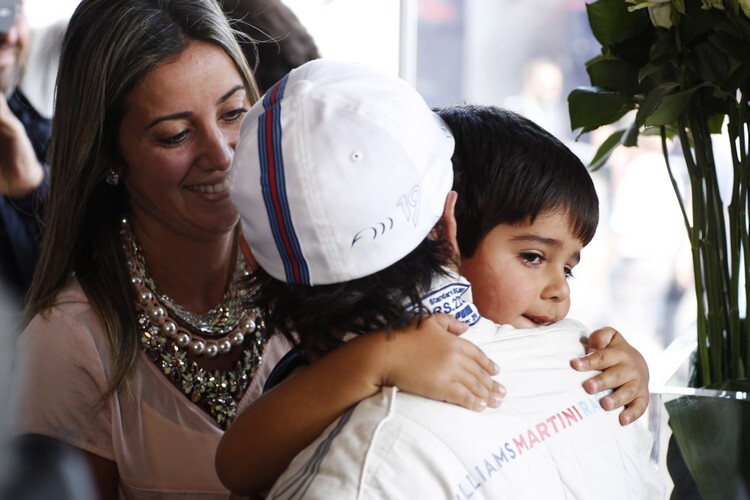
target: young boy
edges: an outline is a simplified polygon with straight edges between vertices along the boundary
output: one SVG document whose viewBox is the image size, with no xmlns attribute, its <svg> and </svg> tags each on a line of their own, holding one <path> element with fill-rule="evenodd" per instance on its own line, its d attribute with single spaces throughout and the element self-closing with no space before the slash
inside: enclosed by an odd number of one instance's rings
<svg viewBox="0 0 750 500">
<path fill-rule="evenodd" d="M 620 427 L 616 414 L 606 412 L 580 387 L 586 376 L 569 368 L 569 359 L 582 355 L 583 326 L 564 318 L 569 308 L 568 276 L 594 232 L 597 220 L 597 199 L 587 172 L 574 155 L 560 155 L 573 175 L 562 174 L 559 193 L 511 222 L 492 229 L 492 238 L 510 245 L 498 266 L 514 277 L 511 292 L 498 298 L 512 303 L 501 327 L 482 317 L 468 298 L 469 284 L 456 273 L 457 242 L 451 165 L 452 135 L 410 87 L 361 67 L 320 61 L 295 70 L 273 92 L 264 111 L 249 114 L 237 152 L 234 198 L 243 218 L 243 230 L 261 268 L 257 301 L 268 313 L 267 322 L 289 335 L 295 332 L 308 352 L 321 356 L 345 342 L 352 334 L 403 326 L 415 317 L 446 311 L 472 326 L 463 337 L 480 346 L 503 367 L 503 381 L 510 394 L 501 408 L 478 413 L 389 389 L 356 405 L 295 459 L 270 492 L 269 498 L 501 498 L 532 498 L 591 497 L 614 491 L 613 497 L 648 498 L 657 478 L 648 461 L 650 435 L 640 426 Z M 228 463 L 220 446 L 217 463 Z M 294 120 L 279 120 L 282 113 L 293 113 Z M 231 427 L 221 444 L 230 439 Z"/>
</svg>

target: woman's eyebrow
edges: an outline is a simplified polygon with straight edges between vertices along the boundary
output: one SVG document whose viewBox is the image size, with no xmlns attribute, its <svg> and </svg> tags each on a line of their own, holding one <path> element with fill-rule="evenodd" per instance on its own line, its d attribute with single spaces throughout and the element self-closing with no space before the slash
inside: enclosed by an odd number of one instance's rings
<svg viewBox="0 0 750 500">
<path fill-rule="evenodd" d="M 186 118 L 192 116 L 192 112 L 184 111 L 186 112 L 179 112 L 162 116 L 157 118 L 149 124 L 146 128 L 147 130 L 160 123 L 166 121 Z M 244 85 L 237 85 L 231 89 L 219 98 L 216 102 L 216 104 L 220 104 L 224 102 L 237 92 L 245 89 Z"/>
<path fill-rule="evenodd" d="M 228 99 L 237 92 L 241 90 L 245 91 L 245 89 L 244 85 L 237 85 L 231 89 L 217 100 L 216 104 L 220 104 L 227 100 Z"/>
<path fill-rule="evenodd" d="M 147 126 L 146 129 L 147 130 L 162 122 L 166 121 L 179 119 L 186 118 L 192 116 L 193 112 L 180 112 L 162 116 L 156 119 Z"/>
</svg>

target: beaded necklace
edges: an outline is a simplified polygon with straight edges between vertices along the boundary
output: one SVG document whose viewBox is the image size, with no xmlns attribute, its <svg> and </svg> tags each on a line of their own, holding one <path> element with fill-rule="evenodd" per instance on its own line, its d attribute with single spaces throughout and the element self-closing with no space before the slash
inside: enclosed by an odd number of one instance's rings
<svg viewBox="0 0 750 500">
<path fill-rule="evenodd" d="M 237 415 L 237 403 L 245 392 L 262 360 L 263 349 L 267 339 L 263 334 L 265 326 L 258 310 L 245 310 L 241 303 L 254 291 L 254 283 L 247 278 L 250 274 L 243 254 L 239 250 L 235 271 L 228 290 L 221 305 L 202 315 L 191 313 L 157 290 L 154 281 L 148 274 L 143 254 L 132 233 L 128 222 L 125 218 L 122 222 L 121 235 L 132 283 L 136 292 L 136 310 L 141 346 L 147 355 L 173 384 L 195 404 L 206 411 L 224 431 Z M 229 353 L 235 346 L 243 349 L 239 360 L 225 371 L 203 369 L 188 359 L 188 351 L 195 355 L 210 357 Z"/>
</svg>

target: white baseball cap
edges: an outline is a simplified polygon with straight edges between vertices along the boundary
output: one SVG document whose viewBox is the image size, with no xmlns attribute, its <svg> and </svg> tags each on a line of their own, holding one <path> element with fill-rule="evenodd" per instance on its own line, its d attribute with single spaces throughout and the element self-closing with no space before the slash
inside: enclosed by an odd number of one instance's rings
<svg viewBox="0 0 750 500">
<path fill-rule="evenodd" d="M 231 196 L 241 216 L 243 232 L 259 265 L 274 278 L 293 284 L 314 285 L 338 283 L 363 277 L 384 269 L 403 258 L 421 243 L 442 216 L 446 197 L 451 188 L 453 176 L 451 158 L 455 142 L 449 130 L 413 87 L 400 79 L 359 64 L 318 59 L 293 70 L 273 87 L 251 108 L 244 122 L 233 162 Z"/>
</svg>

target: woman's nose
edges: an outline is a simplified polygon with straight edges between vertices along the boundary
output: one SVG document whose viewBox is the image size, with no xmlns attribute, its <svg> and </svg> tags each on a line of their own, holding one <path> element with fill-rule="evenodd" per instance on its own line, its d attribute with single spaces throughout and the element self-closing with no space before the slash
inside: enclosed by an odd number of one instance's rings
<svg viewBox="0 0 750 500">
<path fill-rule="evenodd" d="M 233 142 L 221 128 L 216 126 L 206 133 L 202 147 L 201 155 L 199 163 L 200 167 L 205 169 L 225 171 L 229 169 L 232 162 L 234 151 L 234 146 Z"/>
</svg>

